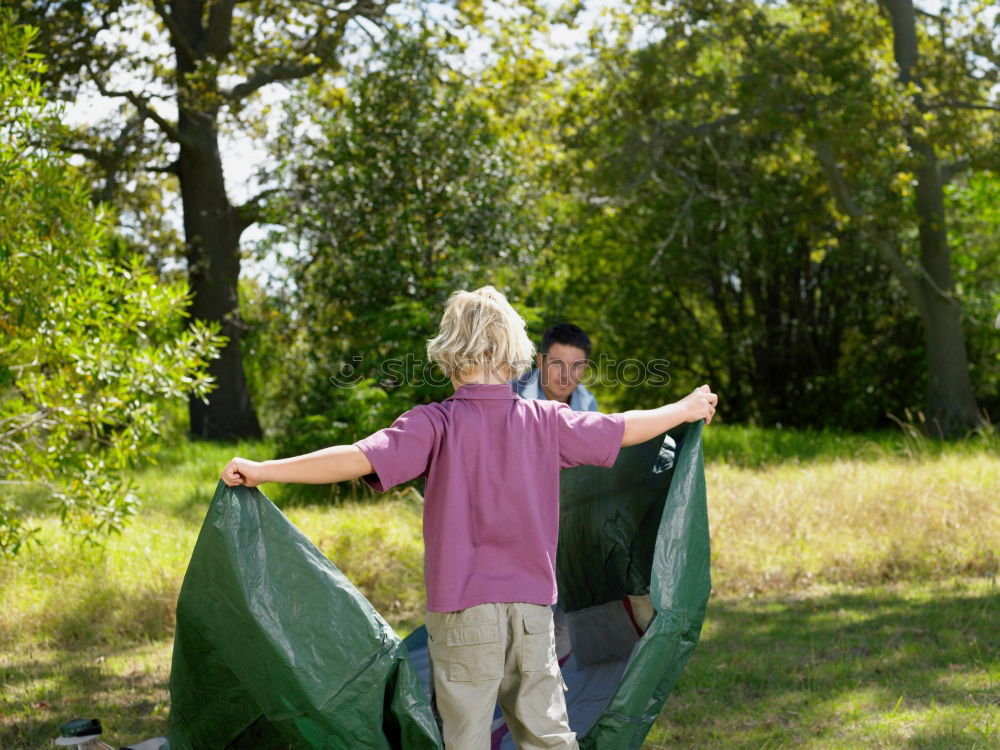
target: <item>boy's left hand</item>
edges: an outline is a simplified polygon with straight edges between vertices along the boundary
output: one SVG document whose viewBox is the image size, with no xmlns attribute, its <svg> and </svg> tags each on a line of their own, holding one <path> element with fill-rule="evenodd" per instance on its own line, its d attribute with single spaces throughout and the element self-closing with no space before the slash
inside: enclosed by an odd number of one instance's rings
<svg viewBox="0 0 1000 750">
<path fill-rule="evenodd" d="M 248 487 L 254 487 L 266 481 L 263 475 L 263 463 L 235 457 L 226 465 L 221 474 L 222 481 L 229 486 L 235 486 L 240 485 Z"/>
<path fill-rule="evenodd" d="M 687 421 L 692 422 L 704 418 L 706 425 L 710 424 L 715 414 L 718 401 L 718 395 L 712 392 L 710 386 L 706 384 L 697 388 L 680 401 L 687 414 Z"/>
</svg>

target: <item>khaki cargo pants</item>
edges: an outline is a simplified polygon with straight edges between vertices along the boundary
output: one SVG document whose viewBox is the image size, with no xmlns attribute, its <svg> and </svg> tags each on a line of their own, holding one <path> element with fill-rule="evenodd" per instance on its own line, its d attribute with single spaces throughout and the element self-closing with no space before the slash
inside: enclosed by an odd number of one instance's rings
<svg viewBox="0 0 1000 750">
<path fill-rule="evenodd" d="M 565 687 L 556 657 L 552 613 L 550 607 L 523 603 L 490 603 L 451 613 L 427 613 L 426 624 L 437 710 L 442 720 L 445 750 L 490 750 L 490 728 L 496 703 L 500 704 L 508 727 L 519 750 L 539 750 L 553 748 L 577 750 L 576 736 L 569 728 L 564 693 Z"/>
</svg>

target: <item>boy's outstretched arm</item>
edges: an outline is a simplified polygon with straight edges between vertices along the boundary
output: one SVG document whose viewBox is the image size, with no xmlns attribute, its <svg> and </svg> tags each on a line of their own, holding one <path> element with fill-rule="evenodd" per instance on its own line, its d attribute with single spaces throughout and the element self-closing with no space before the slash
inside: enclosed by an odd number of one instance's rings
<svg viewBox="0 0 1000 750">
<path fill-rule="evenodd" d="M 221 473 L 221 479 L 229 486 L 241 485 L 251 487 L 267 482 L 319 484 L 329 484 L 365 476 L 374 472 L 371 463 L 360 449 L 352 445 L 342 445 L 330 447 L 304 455 L 283 459 L 258 462 L 236 457 L 229 462 Z"/>
<path fill-rule="evenodd" d="M 719 397 L 707 385 L 703 385 L 681 400 L 650 410 L 635 410 L 624 412 L 625 428 L 622 443 L 623 447 L 642 443 L 680 424 L 705 419 L 707 425 L 714 416 Z"/>
</svg>

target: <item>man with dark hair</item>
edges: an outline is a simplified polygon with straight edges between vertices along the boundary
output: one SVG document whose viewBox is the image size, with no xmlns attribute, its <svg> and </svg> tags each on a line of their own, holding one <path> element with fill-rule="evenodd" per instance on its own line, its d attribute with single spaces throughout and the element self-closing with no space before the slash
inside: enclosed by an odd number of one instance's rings
<svg viewBox="0 0 1000 750">
<path fill-rule="evenodd" d="M 552 400 L 566 403 L 575 411 L 598 411 L 596 399 L 580 381 L 586 372 L 592 344 L 585 332 L 577 326 L 569 323 L 561 323 L 550 327 L 544 333 L 540 350 L 536 357 L 537 368 L 510 383 L 520 397 Z"/>
</svg>

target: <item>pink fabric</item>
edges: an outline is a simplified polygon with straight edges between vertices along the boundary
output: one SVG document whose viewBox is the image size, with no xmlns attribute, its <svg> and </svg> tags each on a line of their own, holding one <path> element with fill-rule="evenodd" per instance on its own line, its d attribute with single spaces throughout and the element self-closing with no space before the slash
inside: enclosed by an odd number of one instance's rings
<svg viewBox="0 0 1000 750">
<path fill-rule="evenodd" d="M 376 473 L 364 479 L 379 492 L 420 476 L 426 476 L 424 516 L 425 581 L 429 611 L 450 612 L 490 602 L 523 602 L 546 605 L 556 602 L 555 564 L 559 514 L 559 469 L 583 464 L 611 466 L 617 457 L 624 431 L 624 416 L 574 411 L 561 402 L 520 399 L 509 385 L 465 385 L 441 403 L 417 406 L 399 417 L 393 425 L 355 443 L 367 456 Z"/>
</svg>

